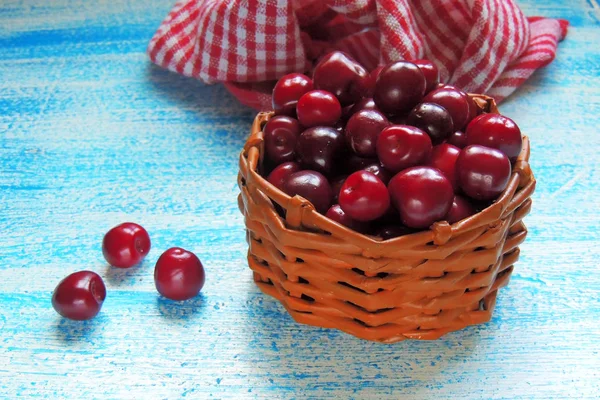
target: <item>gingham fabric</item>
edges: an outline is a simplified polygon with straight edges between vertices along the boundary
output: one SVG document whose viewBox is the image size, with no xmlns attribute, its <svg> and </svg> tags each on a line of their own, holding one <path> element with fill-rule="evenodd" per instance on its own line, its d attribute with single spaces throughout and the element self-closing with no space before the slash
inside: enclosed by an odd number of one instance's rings
<svg viewBox="0 0 600 400">
<path fill-rule="evenodd" d="M 403 59 L 430 59 L 439 67 L 442 80 L 470 92 L 488 94 L 500 101 L 509 95 L 538 69 L 554 59 L 558 43 L 566 34 L 568 21 L 534 17 L 526 18 L 513 0 L 223 0 L 180 0 L 162 23 L 148 46 L 148 53 L 153 62 L 172 71 L 210 83 L 223 82 L 240 101 L 256 109 L 269 109 L 271 105 L 270 94 L 274 80 L 289 72 L 310 72 L 317 59 L 326 52 L 337 49 L 348 53 L 370 70 L 386 62 Z"/>
</svg>

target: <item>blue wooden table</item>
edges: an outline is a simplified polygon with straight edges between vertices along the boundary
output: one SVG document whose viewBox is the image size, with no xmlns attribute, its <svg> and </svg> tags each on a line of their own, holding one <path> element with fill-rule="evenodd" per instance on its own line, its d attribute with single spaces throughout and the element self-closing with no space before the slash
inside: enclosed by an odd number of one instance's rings
<svg viewBox="0 0 600 400">
<path fill-rule="evenodd" d="M 242 218 L 237 209 L 237 157 L 254 114 L 240 105 L 220 86 L 207 86 L 151 66 L 144 52 L 147 42 L 170 7 L 170 2 L 142 0 L 4 0 L 0 10 L 0 398 L 30 397 L 55 398 L 222 398 L 493 399 L 600 398 L 600 142 L 600 6 L 596 0 L 520 0 L 526 14 L 568 18 L 572 26 L 555 62 L 538 73 L 501 108 L 533 139 L 532 165 L 538 180 L 533 212 L 526 220 L 531 231 L 508 289 L 501 291 L 493 320 L 432 342 L 407 342 L 385 345 L 362 341 L 341 333 L 295 324 L 278 303 L 258 292 L 245 261 L 246 246 Z M 153 286 L 153 266 L 162 250 L 178 245 L 196 252 L 206 265 L 207 281 L 201 297 L 178 305 L 160 299 Z M 57 282 L 72 271 L 94 269 L 105 278 L 109 293 L 98 319 L 77 324 L 61 319 L 51 307 L 50 296 Z M 139 222 L 149 230 L 154 248 L 141 266 L 125 271 L 108 268 L 100 250 L 103 233 L 126 219 Z"/>
</svg>

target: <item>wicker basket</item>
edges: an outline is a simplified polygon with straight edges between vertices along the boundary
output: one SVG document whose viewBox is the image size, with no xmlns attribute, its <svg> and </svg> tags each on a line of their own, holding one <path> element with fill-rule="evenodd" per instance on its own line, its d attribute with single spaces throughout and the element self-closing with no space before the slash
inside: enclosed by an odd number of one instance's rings
<svg viewBox="0 0 600 400">
<path fill-rule="evenodd" d="M 530 211 L 535 181 L 528 162 L 530 152 L 528 138 L 524 137 L 523 150 L 515 164 L 509 184 L 497 201 L 479 213 L 452 225 L 445 222 L 436 223 L 428 230 L 387 240 L 360 234 L 332 221 L 315 211 L 311 203 L 298 196 L 290 197 L 267 182 L 257 171 L 261 164 L 264 152 L 262 128 L 272 114 L 262 112 L 256 118 L 249 138 L 241 154 L 238 182 L 241 192 L 238 199 L 248 232 L 248 261 L 256 283 L 262 291 L 278 299 L 297 322 L 323 327 L 339 329 L 360 338 L 389 343 L 409 339 L 436 339 L 448 332 L 461 329 L 469 325 L 487 322 L 491 317 L 498 289 L 506 285 L 519 255 L 519 247 L 528 233 L 521 219 Z M 490 112 L 498 112 L 491 97 L 471 95 L 479 107 Z M 275 204 L 285 210 L 285 219 L 278 214 Z"/>
</svg>

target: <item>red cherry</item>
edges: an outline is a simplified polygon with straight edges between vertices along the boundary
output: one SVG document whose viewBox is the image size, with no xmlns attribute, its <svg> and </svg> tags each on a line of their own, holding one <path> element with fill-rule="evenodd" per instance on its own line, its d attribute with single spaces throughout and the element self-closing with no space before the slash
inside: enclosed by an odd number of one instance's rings
<svg viewBox="0 0 600 400">
<path fill-rule="evenodd" d="M 343 210 L 352 218 L 359 221 L 372 221 L 382 216 L 388 209 L 390 205 L 389 193 L 384 183 L 372 173 L 365 171 L 357 171 L 349 176 L 343 185 L 339 197 L 339 203 Z"/>
<path fill-rule="evenodd" d="M 519 128 L 512 119 L 498 114 L 484 114 L 477 117 L 468 125 L 466 131 L 467 141 L 468 145 L 477 144 L 497 149 L 503 152 L 513 162 L 516 160 L 522 149 L 522 139 L 521 132 Z"/>
<path fill-rule="evenodd" d="M 470 145 L 461 151 L 461 153 L 456 163 L 456 169 L 459 186 L 468 196 L 477 200 L 490 200 L 496 198 L 506 187 L 509 181 L 511 170 L 510 162 L 507 156 L 499 150 L 479 145 Z"/>
<path fill-rule="evenodd" d="M 266 155 L 270 160 L 276 164 L 293 160 L 295 156 L 295 148 L 298 136 L 300 135 L 302 127 L 296 119 L 284 115 L 271 118 L 266 124 L 263 130 L 263 134 L 265 146 Z"/>
<path fill-rule="evenodd" d="M 154 274 L 155 285 L 158 292 L 163 296 L 169 299 L 179 301 L 190 299 L 198 295 L 205 282 L 205 272 L 202 263 L 194 253 L 178 247 L 174 247 L 165 251 L 159 258 L 156 263 Z"/>
<path fill-rule="evenodd" d="M 302 125 L 306 127 L 321 126 L 334 126 L 341 116 L 341 105 L 335 96 L 329 92 L 321 90 L 313 90 L 303 95 L 299 100 L 297 106 L 297 113 L 298 119 Z"/>
<path fill-rule="evenodd" d="M 362 169 L 364 170 L 371 173 L 377 177 L 386 185 L 387 185 L 392 176 L 390 172 L 383 167 L 379 162 L 377 162 L 369 165 Z"/>
<path fill-rule="evenodd" d="M 447 86 L 430 92 L 423 100 L 423 102 L 434 103 L 444 107 L 450 114 L 452 118 L 454 129 L 459 130 L 463 128 L 468 121 L 470 114 L 470 101 L 466 93 L 452 86 Z"/>
<path fill-rule="evenodd" d="M 328 174 L 333 170 L 335 157 L 339 155 L 344 146 L 344 135 L 335 129 L 329 127 L 317 126 L 305 130 L 298 138 L 296 151 L 300 162 L 305 166 L 310 169 L 321 171 Z"/>
<path fill-rule="evenodd" d="M 462 149 L 463 148 L 467 146 L 467 140 L 466 135 L 464 132 L 460 131 L 456 131 L 450 135 L 447 139 L 447 143 L 455 146 Z"/>
<path fill-rule="evenodd" d="M 114 227 L 105 234 L 102 245 L 102 250 L 105 260 L 112 266 L 120 268 L 129 268 L 140 263 L 148 253 L 151 247 L 151 243 L 148 233 L 142 226 L 130 222 L 126 222 Z"/>
<path fill-rule="evenodd" d="M 354 104 L 350 109 L 348 113 L 348 118 L 349 118 L 353 115 L 363 110 L 370 110 L 379 111 L 379 110 L 375 104 L 374 100 L 371 98 L 363 98 L 363 99 Z"/>
<path fill-rule="evenodd" d="M 393 177 L 389 184 L 389 190 L 393 204 L 399 212 L 403 224 L 412 228 L 422 229 L 430 227 L 435 222 L 441 220 L 445 217 L 451 207 L 454 196 L 452 186 L 446 177 L 438 170 L 432 167 L 420 166 L 406 169 Z"/>
<path fill-rule="evenodd" d="M 322 214 L 326 212 L 330 206 L 333 195 L 329 183 L 325 177 L 317 171 L 303 170 L 290 175 L 285 181 L 283 187 L 283 191 L 290 196 L 299 195 L 312 203 L 317 211 Z"/>
<path fill-rule="evenodd" d="M 377 139 L 382 130 L 387 127 L 389 123 L 386 117 L 378 111 L 370 110 L 362 110 L 352 116 L 347 123 L 345 132 L 346 140 L 351 149 L 358 155 L 362 157 L 372 157 L 376 156 L 376 145 Z"/>
<path fill-rule="evenodd" d="M 272 100 L 273 109 L 278 114 L 283 114 L 292 116 L 295 115 L 297 103 L 301 96 L 310 91 L 313 90 L 313 83 L 311 79 L 303 74 L 295 73 L 291 73 L 280 78 L 273 89 Z"/>
<path fill-rule="evenodd" d="M 301 170 L 299 164 L 292 162 L 286 162 L 278 166 L 268 175 L 267 180 L 278 189 L 282 190 L 283 184 L 289 175 L 290 175 Z"/>
<path fill-rule="evenodd" d="M 455 195 L 452 205 L 446 217 L 447 223 L 453 224 L 466 218 L 476 213 L 474 206 L 470 203 L 468 199 L 459 195 Z"/>
<path fill-rule="evenodd" d="M 423 163 L 429 158 L 432 147 L 431 139 L 427 134 L 418 128 L 406 125 L 394 125 L 384 129 L 379 136 L 377 143 L 377 152 L 379 159 L 384 167 L 392 172 L 398 172 L 406 168 Z"/>
<path fill-rule="evenodd" d="M 366 85 L 367 89 L 367 93 L 371 96 L 373 95 L 375 88 L 375 84 L 379 75 L 383 69 L 385 67 L 383 66 L 379 66 L 370 72 L 366 82 L 368 83 Z"/>
<path fill-rule="evenodd" d="M 431 61 L 427 60 L 413 60 L 412 62 L 418 66 L 423 73 L 425 77 L 426 81 L 426 92 L 429 92 L 437 88 L 440 78 L 439 71 L 437 67 Z"/>
<path fill-rule="evenodd" d="M 430 159 L 428 163 L 429 166 L 439 169 L 451 183 L 455 192 L 458 190 L 458 184 L 456 176 L 456 163 L 461 151 L 458 147 L 445 143 L 433 147 Z"/>
<path fill-rule="evenodd" d="M 315 67 L 313 77 L 315 88 L 329 92 L 336 96 L 339 101 L 342 105 L 350 105 L 361 99 L 368 91 L 367 87 L 369 74 L 362 66 L 346 54 L 338 51 L 334 51 L 324 56 Z"/>
<path fill-rule="evenodd" d="M 90 271 L 79 271 L 67 276 L 57 286 L 52 296 L 52 306 L 63 317 L 74 320 L 87 320 L 96 316 L 99 312 L 106 297 L 106 289 L 102 278 L 94 272 Z"/>
<path fill-rule="evenodd" d="M 425 93 L 426 85 L 426 80 L 424 75 L 417 65 L 406 61 L 398 61 L 388 65 L 382 69 L 376 82 L 373 98 L 378 108 L 387 113 L 392 114 L 399 114 L 408 111 L 421 101 Z"/>
<path fill-rule="evenodd" d="M 347 178 L 347 174 L 342 176 L 338 177 L 330 181 L 330 184 L 331 188 L 333 197 L 332 198 L 332 202 L 334 203 L 338 203 L 339 195 L 341 188 L 343 184 Z"/>
<path fill-rule="evenodd" d="M 330 207 L 325 216 L 330 219 L 357 232 L 364 232 L 366 228 L 365 224 L 359 221 L 353 219 L 346 213 L 342 209 L 339 204 L 335 204 Z"/>
<path fill-rule="evenodd" d="M 450 113 L 440 105 L 432 103 L 420 103 L 411 111 L 406 120 L 406 124 L 414 126 L 426 132 L 430 137 L 433 143 L 439 143 L 442 141 L 453 132 L 453 123 Z"/>
</svg>

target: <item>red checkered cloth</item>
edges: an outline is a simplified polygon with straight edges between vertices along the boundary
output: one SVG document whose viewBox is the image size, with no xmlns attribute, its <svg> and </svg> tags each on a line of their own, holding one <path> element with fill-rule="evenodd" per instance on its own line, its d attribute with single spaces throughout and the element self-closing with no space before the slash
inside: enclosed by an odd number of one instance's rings
<svg viewBox="0 0 600 400">
<path fill-rule="evenodd" d="M 162 67 L 210 83 L 221 82 L 243 103 L 257 109 L 271 109 L 270 93 L 275 80 L 289 72 L 310 72 L 316 60 L 325 53 L 335 49 L 348 53 L 370 70 L 381 64 L 400 59 L 429 59 L 439 67 L 442 80 L 469 92 L 489 94 L 501 102 L 537 70 L 554 60 L 558 42 L 566 36 L 568 21 L 534 17 L 526 18 L 512 0 L 224 0 L 180 0 L 162 23 L 148 46 L 148 52 L 152 61 Z"/>
</svg>

